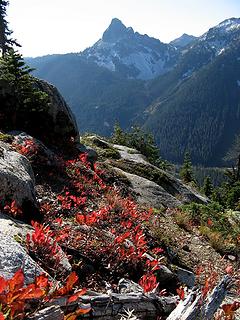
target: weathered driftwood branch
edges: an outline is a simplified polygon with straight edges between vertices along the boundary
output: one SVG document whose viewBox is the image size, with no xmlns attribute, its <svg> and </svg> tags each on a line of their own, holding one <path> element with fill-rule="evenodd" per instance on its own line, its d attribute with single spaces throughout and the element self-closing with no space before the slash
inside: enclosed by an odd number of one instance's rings
<svg viewBox="0 0 240 320">
<path fill-rule="evenodd" d="M 201 290 L 194 290 L 188 295 L 186 299 L 180 302 L 177 307 L 169 316 L 166 320 L 194 320 L 199 319 L 204 320 L 208 320 L 212 319 L 215 313 L 220 306 L 227 294 L 232 284 L 232 280 L 230 276 L 224 276 L 220 282 L 213 290 L 209 296 L 204 300 L 200 291 Z"/>
</svg>

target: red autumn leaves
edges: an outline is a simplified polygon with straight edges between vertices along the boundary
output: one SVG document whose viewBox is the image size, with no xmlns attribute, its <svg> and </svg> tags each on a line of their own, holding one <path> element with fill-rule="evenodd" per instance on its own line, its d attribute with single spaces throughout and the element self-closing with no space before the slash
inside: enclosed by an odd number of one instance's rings
<svg viewBox="0 0 240 320">
<path fill-rule="evenodd" d="M 78 278 L 75 272 L 71 273 L 67 279 L 65 285 L 59 288 L 55 285 L 54 285 L 49 281 L 47 276 L 43 274 L 36 277 L 34 283 L 24 286 L 24 275 L 22 270 L 18 270 L 11 279 L 7 280 L 0 276 L 0 304 L 1 306 L 0 319 L 4 320 L 7 319 L 25 319 L 26 311 L 29 307 L 28 303 L 30 300 L 37 299 L 41 301 L 43 306 L 45 305 L 43 304 L 53 299 L 61 296 L 65 296 L 70 294 L 78 280 Z M 76 319 L 77 315 L 83 314 L 90 311 L 89 307 L 85 309 L 78 309 L 77 311 L 66 316 L 65 319 Z M 85 288 L 84 290 L 80 290 L 71 295 L 68 299 L 68 303 L 73 302 L 86 292 Z"/>
</svg>

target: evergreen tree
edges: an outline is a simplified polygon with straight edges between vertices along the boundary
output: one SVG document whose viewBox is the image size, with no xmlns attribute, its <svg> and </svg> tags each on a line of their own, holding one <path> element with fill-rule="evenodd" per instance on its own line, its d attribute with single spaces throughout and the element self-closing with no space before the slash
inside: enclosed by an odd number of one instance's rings
<svg viewBox="0 0 240 320">
<path fill-rule="evenodd" d="M 16 41 L 16 40 L 11 38 L 12 31 L 8 28 L 8 23 L 6 20 L 6 10 L 9 3 L 9 2 L 4 0 L 0 0 L 0 47 L 2 54 L 3 58 L 7 52 L 13 45 L 20 46 Z"/>
<path fill-rule="evenodd" d="M 193 170 L 191 161 L 190 154 L 189 152 L 186 152 L 184 156 L 184 159 L 183 164 L 181 168 L 179 173 L 182 180 L 186 183 L 195 182 L 195 180 L 193 174 Z"/>
<path fill-rule="evenodd" d="M 240 181 L 240 135 L 236 136 L 236 137 L 234 142 L 224 158 L 225 161 L 234 163 L 233 164 L 232 166 L 232 170 L 227 169 L 225 173 L 231 181 L 233 183 L 239 181 Z"/>
<path fill-rule="evenodd" d="M 210 176 L 207 176 L 204 180 L 203 189 L 202 189 L 204 193 L 207 197 L 211 197 L 211 196 L 213 192 L 213 186 Z"/>
<path fill-rule="evenodd" d="M 5 117 L 3 123 L 1 123 L 1 127 L 7 129 L 21 129 L 30 127 L 33 120 L 33 118 L 41 117 L 41 115 L 48 107 L 48 95 L 37 89 L 34 84 L 34 78 L 30 75 L 31 69 L 25 64 L 22 55 L 10 48 L 6 53 L 4 57 L 0 58 L 0 79 L 1 83 L 5 83 L 7 89 L 8 95 L 2 103 L 1 101 L 1 108 Z"/>
<path fill-rule="evenodd" d="M 171 164 L 161 158 L 159 154 L 159 149 L 155 143 L 153 135 L 150 133 L 145 132 L 138 126 L 134 126 L 130 132 L 124 132 L 117 122 L 114 127 L 114 131 L 111 140 L 114 143 L 124 145 L 136 149 L 145 156 L 150 163 L 164 170 L 170 169 L 172 168 Z"/>
<path fill-rule="evenodd" d="M 0 0 L 0 49 L 2 52 L 2 57 L 0 57 L 0 107 L 0 127 L 4 130 L 23 130 L 37 137 L 41 138 L 45 137 L 46 141 L 45 133 L 42 129 L 47 122 L 50 128 L 52 124 L 52 120 L 48 113 L 49 103 L 49 99 L 48 95 L 37 88 L 36 81 L 30 74 L 33 69 L 29 68 L 25 63 L 22 55 L 15 51 L 12 47 L 14 45 L 18 45 L 11 37 L 12 31 L 9 30 L 7 21 L 6 20 L 6 9 L 8 5 L 8 1 Z"/>
<path fill-rule="evenodd" d="M 117 121 L 114 126 L 114 130 L 112 135 L 111 137 L 111 141 L 114 143 L 122 145 L 126 145 L 127 141 L 127 133 L 124 132 L 120 126 L 120 125 Z"/>
</svg>

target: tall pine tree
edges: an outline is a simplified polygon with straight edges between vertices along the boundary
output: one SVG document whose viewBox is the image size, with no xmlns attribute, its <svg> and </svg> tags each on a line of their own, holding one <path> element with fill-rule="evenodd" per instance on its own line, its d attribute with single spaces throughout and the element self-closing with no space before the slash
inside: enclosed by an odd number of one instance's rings
<svg viewBox="0 0 240 320">
<path fill-rule="evenodd" d="M 34 119 L 40 119 L 40 117 L 48 108 L 48 101 L 49 103 L 48 95 L 36 88 L 34 79 L 29 73 L 33 70 L 27 66 L 24 61 L 22 55 L 10 48 L 6 53 L 4 57 L 0 58 L 0 79 L 1 83 L 5 83 L 8 92 L 3 101 L 1 101 L 1 110 L 5 117 L 0 122 L 0 126 L 6 130 L 31 128 L 31 124 Z"/>
<path fill-rule="evenodd" d="M 1 0 L 0 1 L 0 48 L 2 53 L 2 57 L 4 57 L 7 52 L 13 45 L 20 46 L 16 41 L 16 40 L 11 38 L 12 32 L 9 28 L 8 25 L 6 18 L 7 13 L 6 12 L 8 4 L 9 6 L 9 1 Z"/>
<path fill-rule="evenodd" d="M 179 173 L 182 180 L 186 183 L 195 182 L 195 180 L 193 174 L 192 164 L 191 162 L 190 153 L 188 152 L 186 152 L 184 156 L 184 159 L 183 164 L 181 168 Z"/>
<path fill-rule="evenodd" d="M 41 133 L 41 123 L 48 121 L 50 126 L 48 115 L 49 100 L 48 95 L 37 88 L 36 81 L 30 74 L 33 69 L 29 68 L 25 63 L 22 55 L 13 49 L 14 44 L 15 45 L 19 46 L 15 40 L 11 38 L 12 31 L 8 27 L 8 23 L 6 19 L 6 10 L 9 2 L 4 0 L 0 0 L 0 50 L 2 53 L 2 57 L 0 57 L 0 126 L 1 130 L 23 130 L 40 137 Z"/>
<path fill-rule="evenodd" d="M 207 176 L 204 180 L 203 188 L 202 189 L 204 193 L 207 197 L 211 197 L 211 196 L 213 193 L 213 188 L 214 190 L 213 186 L 210 176 Z"/>
</svg>

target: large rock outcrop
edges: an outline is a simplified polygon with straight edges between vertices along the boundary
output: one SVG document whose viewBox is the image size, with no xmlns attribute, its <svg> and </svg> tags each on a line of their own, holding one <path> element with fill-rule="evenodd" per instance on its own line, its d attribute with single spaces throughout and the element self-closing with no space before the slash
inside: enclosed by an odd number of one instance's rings
<svg viewBox="0 0 240 320">
<path fill-rule="evenodd" d="M 116 167 L 121 169 L 121 174 L 124 174 L 129 180 L 131 182 L 133 191 L 137 194 L 138 202 L 146 204 L 158 208 L 162 206 L 169 207 L 175 207 L 185 203 L 195 202 L 200 203 L 207 203 L 207 198 L 203 196 L 198 192 L 175 177 L 171 174 L 149 163 L 144 156 L 140 154 L 137 150 L 123 146 L 117 145 L 112 146 L 120 152 L 121 159 L 113 161 Z"/>
<path fill-rule="evenodd" d="M 48 145 L 55 146 L 66 147 L 72 144 L 79 142 L 79 132 L 75 118 L 66 102 L 59 92 L 56 87 L 42 80 L 34 79 L 34 86 L 36 90 L 29 94 L 29 98 L 33 100 L 32 103 L 27 106 L 19 104 L 19 98 L 16 93 L 15 90 L 8 81 L 0 80 L 0 103 L 1 107 L 0 118 L 0 126 L 1 130 L 8 131 L 17 130 L 24 131 L 45 143 Z M 34 94 L 37 96 L 38 89 L 39 90 L 48 95 L 48 104 L 45 100 L 41 102 L 36 97 L 34 99 Z M 33 101 L 36 98 L 37 104 Z"/>
<path fill-rule="evenodd" d="M 46 127 L 46 131 L 50 133 L 53 138 L 55 143 L 59 142 L 63 144 L 64 140 L 69 143 L 71 139 L 74 142 L 79 142 L 79 133 L 77 124 L 74 116 L 66 102 L 56 87 L 43 80 L 36 79 L 36 84 L 37 88 L 44 92 L 48 94 L 50 101 L 49 107 L 47 112 L 51 118 L 53 123 L 53 127 L 49 128 Z"/>
<path fill-rule="evenodd" d="M 129 183 L 128 188 L 136 198 L 138 203 L 156 208 L 169 207 L 175 207 L 183 204 L 192 202 L 203 203 L 207 203 L 208 199 L 190 186 L 185 184 L 172 174 L 161 169 L 149 163 L 146 158 L 138 150 L 124 146 L 110 143 L 95 136 L 87 136 L 85 143 L 90 145 L 97 150 L 98 153 L 115 172 L 117 176 L 127 179 Z"/>
</svg>

